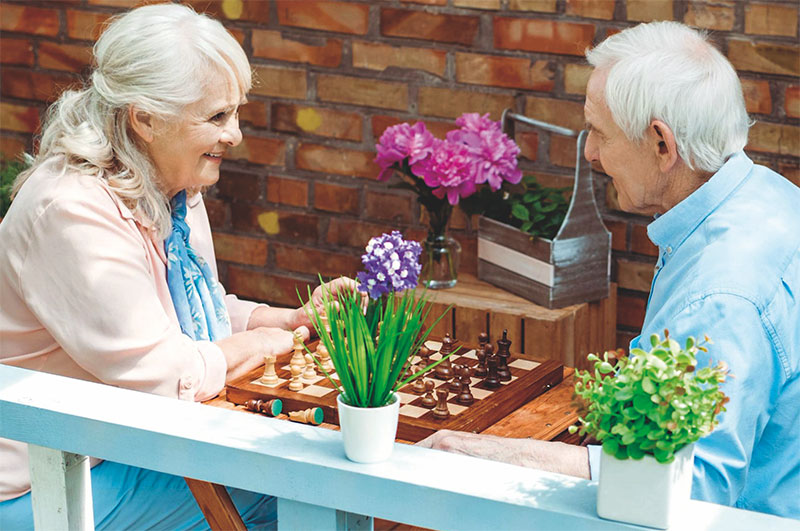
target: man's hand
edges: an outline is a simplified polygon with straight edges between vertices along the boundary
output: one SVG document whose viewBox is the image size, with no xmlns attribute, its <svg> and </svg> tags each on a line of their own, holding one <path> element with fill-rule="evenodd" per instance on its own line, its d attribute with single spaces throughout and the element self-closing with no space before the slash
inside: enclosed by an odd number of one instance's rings
<svg viewBox="0 0 800 531">
<path fill-rule="evenodd" d="M 447 430 L 441 430 L 416 443 L 419 446 L 528 467 L 536 469 L 590 479 L 590 474 L 587 448 L 557 442 L 543 441 L 531 439 L 519 439 Z"/>
</svg>

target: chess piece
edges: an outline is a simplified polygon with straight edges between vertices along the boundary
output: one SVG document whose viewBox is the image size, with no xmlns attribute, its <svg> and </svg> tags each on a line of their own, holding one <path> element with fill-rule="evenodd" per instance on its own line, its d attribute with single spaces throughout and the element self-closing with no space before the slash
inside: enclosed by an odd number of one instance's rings
<svg viewBox="0 0 800 531">
<path fill-rule="evenodd" d="M 304 386 L 301 380 L 301 374 L 303 370 L 303 365 L 292 364 L 294 365 L 290 365 L 291 375 L 291 380 L 289 384 L 289 390 L 294 391 L 298 391 L 303 390 Z"/>
<path fill-rule="evenodd" d="M 485 332 L 481 332 L 478 336 L 478 338 L 479 348 L 482 349 L 489 341 L 489 337 L 487 333 Z"/>
<path fill-rule="evenodd" d="M 279 399 L 272 399 L 267 401 L 254 399 L 246 401 L 245 406 L 248 410 L 261 413 L 271 417 L 275 417 L 280 414 L 282 407 L 282 401 Z"/>
<path fill-rule="evenodd" d="M 454 349 L 454 342 L 449 333 L 446 333 L 442 341 L 442 345 L 439 352 L 442 358 L 443 358 L 452 353 Z"/>
<path fill-rule="evenodd" d="M 306 363 L 304 353 L 304 345 L 302 339 L 298 334 L 294 334 L 293 345 L 293 353 L 292 357 L 290 361 L 290 366 L 294 366 L 296 365 L 300 367 L 302 371 Z"/>
<path fill-rule="evenodd" d="M 421 376 L 415 380 L 412 385 L 411 389 L 413 393 L 420 395 L 425 392 L 425 384 L 426 382 L 422 376 Z"/>
<path fill-rule="evenodd" d="M 437 397 L 437 401 L 436 406 L 433 411 L 433 416 L 437 419 L 443 420 L 449 417 L 450 413 L 447 404 L 447 400 L 448 394 L 447 390 L 441 388 L 436 391 Z"/>
<path fill-rule="evenodd" d="M 447 358 L 436 367 L 434 377 L 441 380 L 450 380 L 454 375 L 450 358 Z M 449 333 L 446 333 L 441 345 L 440 354 L 443 359 L 453 352 L 454 346 Z"/>
<path fill-rule="evenodd" d="M 486 361 L 487 355 L 486 350 L 486 346 L 488 343 L 488 339 L 487 342 L 482 344 L 477 351 L 476 354 L 479 362 L 475 369 L 475 376 L 480 377 L 484 377 L 488 375 L 488 371 Z"/>
<path fill-rule="evenodd" d="M 462 365 L 457 372 L 458 376 L 461 381 L 461 390 L 456 399 L 457 402 L 462 405 L 469 406 L 474 402 L 474 398 L 471 392 L 470 385 L 470 370 L 468 366 Z"/>
<path fill-rule="evenodd" d="M 425 380 L 425 389 L 426 393 L 423 397 L 421 401 L 422 406 L 429 409 L 433 408 L 436 404 L 436 400 L 434 396 L 433 391 L 435 384 L 432 380 Z"/>
<path fill-rule="evenodd" d="M 262 376 L 259 381 L 261 384 L 269 386 L 275 386 L 280 382 L 275 369 L 276 357 L 275 355 L 264 355 L 265 365 L 264 372 Z"/>
<path fill-rule="evenodd" d="M 507 338 L 507 330 L 504 330 L 502 338 L 497 341 L 498 348 L 496 354 L 498 358 L 498 377 L 500 381 L 511 381 L 511 373 L 508 365 L 508 361 L 510 357 L 510 348 L 511 342 Z"/>
<path fill-rule="evenodd" d="M 320 342 L 317 347 L 317 356 L 319 357 L 322 368 L 330 374 L 335 370 L 334 366 L 332 362 L 330 354 L 328 350 L 322 342 Z"/>
<path fill-rule="evenodd" d="M 302 376 L 303 380 L 310 382 L 314 381 L 317 377 L 317 374 L 315 370 L 315 363 L 310 353 L 305 353 L 305 367 L 303 371 Z"/>
<path fill-rule="evenodd" d="M 319 425 L 323 421 L 324 415 L 323 411 L 321 407 L 314 407 L 303 410 L 288 412 L 289 420 L 297 422 L 315 425 Z"/>
<path fill-rule="evenodd" d="M 418 351 L 418 355 L 420 358 L 419 366 L 420 365 L 422 369 L 426 368 L 431 364 L 430 359 L 432 353 L 431 349 L 424 345 L 422 345 Z"/>
<path fill-rule="evenodd" d="M 497 374 L 498 357 L 492 354 L 492 355 L 487 356 L 488 373 L 487 377 L 483 381 L 484 386 L 489 389 L 494 389 L 499 388 L 501 384 Z"/>
<path fill-rule="evenodd" d="M 449 384 L 448 383 L 450 392 L 458 394 L 461 390 L 462 386 L 462 382 L 458 376 L 460 370 L 463 365 L 453 365 L 453 373 L 454 375 L 452 379 Z"/>
</svg>

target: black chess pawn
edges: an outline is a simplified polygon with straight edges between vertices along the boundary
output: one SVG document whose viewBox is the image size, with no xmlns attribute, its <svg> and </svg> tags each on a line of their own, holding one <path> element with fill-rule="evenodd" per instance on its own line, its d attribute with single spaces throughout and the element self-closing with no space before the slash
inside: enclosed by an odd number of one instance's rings
<svg viewBox="0 0 800 531">
<path fill-rule="evenodd" d="M 483 381 L 484 386 L 490 389 L 497 389 L 501 384 L 497 372 L 498 361 L 498 357 L 494 355 L 489 355 L 491 356 L 487 356 L 488 374 L 486 378 Z"/>
<path fill-rule="evenodd" d="M 420 395 L 425 392 L 425 381 L 422 375 L 413 382 L 411 389 L 413 393 Z"/>
<path fill-rule="evenodd" d="M 470 369 L 467 365 L 462 365 L 457 372 L 461 381 L 461 391 L 457 397 L 456 400 L 459 404 L 467 406 L 471 405 L 474 401 L 474 398 L 471 392 L 470 385 L 471 382 L 470 377 Z"/>
<path fill-rule="evenodd" d="M 488 375 L 488 371 L 486 361 L 487 355 L 486 348 L 488 344 L 488 340 L 487 342 L 481 345 L 477 351 L 476 355 L 478 359 L 478 364 L 475 368 L 474 373 L 476 377 L 484 377 Z"/>
<path fill-rule="evenodd" d="M 440 349 L 440 356 L 444 357 L 452 353 L 454 349 L 454 341 L 451 337 L 449 333 L 446 333 L 442 341 L 442 345 Z"/>
<path fill-rule="evenodd" d="M 436 392 L 437 396 L 437 401 L 436 406 L 433 411 L 433 415 L 436 419 L 440 419 L 440 420 L 448 418 L 450 414 L 447 404 L 448 393 L 446 389 L 439 388 Z"/>
<path fill-rule="evenodd" d="M 483 346 L 489 342 L 489 335 L 485 332 L 481 332 L 478 336 L 478 344 L 481 350 Z"/>
<path fill-rule="evenodd" d="M 430 409 L 434 407 L 437 403 L 433 393 L 433 390 L 436 384 L 431 380 L 426 380 L 424 385 L 426 393 L 421 400 L 421 406 Z"/>
<path fill-rule="evenodd" d="M 424 369 L 428 367 L 431 363 L 430 358 L 432 354 L 432 350 L 423 344 L 418 351 L 418 355 L 420 359 L 419 363 L 420 369 Z"/>
<path fill-rule="evenodd" d="M 459 377 L 461 365 L 453 365 L 453 373 L 454 375 L 448 385 L 451 393 L 457 393 L 461 392 L 462 382 Z"/>
</svg>

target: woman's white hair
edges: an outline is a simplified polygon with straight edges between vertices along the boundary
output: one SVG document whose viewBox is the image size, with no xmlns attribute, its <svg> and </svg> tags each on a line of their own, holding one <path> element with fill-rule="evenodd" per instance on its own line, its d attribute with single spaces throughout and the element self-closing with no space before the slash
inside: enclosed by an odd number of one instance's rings
<svg viewBox="0 0 800 531">
<path fill-rule="evenodd" d="M 159 178 L 146 152 L 129 122 L 129 107 L 145 112 L 166 124 L 175 121 L 186 106 L 201 99 L 210 82 L 220 82 L 219 75 L 228 76 L 244 96 L 251 87 L 251 69 L 246 55 L 237 41 L 218 21 L 180 4 L 160 4 L 141 7 L 114 18 L 94 46 L 94 68 L 90 79 L 81 90 L 66 90 L 47 111 L 38 152 L 30 169 L 20 174 L 14 185 L 15 194 L 30 174 L 48 158 L 61 155 L 64 161 L 63 172 L 76 171 L 103 179 L 126 204 L 151 222 L 158 235 L 165 238 L 171 228 L 169 200 L 159 188 Z"/>
<path fill-rule="evenodd" d="M 745 147 L 751 122 L 747 114 L 739 78 L 728 60 L 709 42 L 704 34 L 677 22 L 665 21 L 638 25 L 611 36 L 585 55 L 595 69 L 609 71 L 605 88 L 605 100 L 616 123 L 631 141 L 642 141 L 644 132 L 652 120 L 657 119 L 667 124 L 674 134 L 679 156 L 692 169 L 715 172 L 723 165 L 726 158 Z"/>
</svg>

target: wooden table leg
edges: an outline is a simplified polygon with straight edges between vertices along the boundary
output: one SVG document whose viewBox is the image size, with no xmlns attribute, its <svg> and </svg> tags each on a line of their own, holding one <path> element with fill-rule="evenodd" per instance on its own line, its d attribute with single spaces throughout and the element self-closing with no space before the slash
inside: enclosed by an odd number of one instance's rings
<svg viewBox="0 0 800 531">
<path fill-rule="evenodd" d="M 230 497 L 225 487 L 221 485 L 186 477 L 185 480 L 207 521 L 212 531 L 246 531 L 246 527 Z"/>
</svg>

